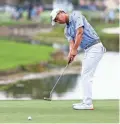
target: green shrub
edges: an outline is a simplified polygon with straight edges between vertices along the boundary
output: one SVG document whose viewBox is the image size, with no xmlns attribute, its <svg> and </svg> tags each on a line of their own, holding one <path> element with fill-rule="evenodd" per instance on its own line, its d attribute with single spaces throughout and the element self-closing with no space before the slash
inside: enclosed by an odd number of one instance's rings
<svg viewBox="0 0 120 124">
<path fill-rule="evenodd" d="M 102 42 L 108 51 L 119 51 L 119 35 L 115 34 L 104 34 L 102 33 L 99 35 Z"/>
</svg>

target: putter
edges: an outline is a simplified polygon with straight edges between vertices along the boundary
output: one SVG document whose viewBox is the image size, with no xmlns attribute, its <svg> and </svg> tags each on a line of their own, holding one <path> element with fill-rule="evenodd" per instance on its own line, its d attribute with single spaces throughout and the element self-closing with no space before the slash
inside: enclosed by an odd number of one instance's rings
<svg viewBox="0 0 120 124">
<path fill-rule="evenodd" d="M 50 94 L 49 98 L 45 97 L 44 96 L 44 100 L 51 101 L 52 96 L 52 92 L 53 92 L 56 86 L 63 75 L 65 71 L 71 62 L 71 58 L 68 62 L 68 63 L 64 69 L 62 73 L 59 77 L 55 84 L 50 92 Z"/>
</svg>

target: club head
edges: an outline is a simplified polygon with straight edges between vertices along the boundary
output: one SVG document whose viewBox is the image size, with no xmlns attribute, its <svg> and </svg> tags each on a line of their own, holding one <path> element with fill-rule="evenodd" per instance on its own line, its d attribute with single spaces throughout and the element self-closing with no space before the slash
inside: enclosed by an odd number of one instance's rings
<svg viewBox="0 0 120 124">
<path fill-rule="evenodd" d="M 44 97 L 44 100 L 49 101 L 51 101 L 51 98 Z"/>
</svg>

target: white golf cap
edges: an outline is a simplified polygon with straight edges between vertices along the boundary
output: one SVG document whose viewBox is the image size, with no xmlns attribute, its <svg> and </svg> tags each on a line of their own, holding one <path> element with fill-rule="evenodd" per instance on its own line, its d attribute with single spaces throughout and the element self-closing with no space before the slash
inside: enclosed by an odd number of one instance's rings
<svg viewBox="0 0 120 124">
<path fill-rule="evenodd" d="M 52 22 L 51 23 L 53 27 L 55 25 L 55 21 L 54 20 L 59 12 L 64 10 L 58 9 L 53 9 L 50 15 L 51 17 Z"/>
</svg>

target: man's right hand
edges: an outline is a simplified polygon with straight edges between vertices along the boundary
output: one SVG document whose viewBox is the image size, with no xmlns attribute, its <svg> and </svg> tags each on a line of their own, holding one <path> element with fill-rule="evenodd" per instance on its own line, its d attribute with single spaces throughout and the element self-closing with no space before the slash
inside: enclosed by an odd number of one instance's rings
<svg viewBox="0 0 120 124">
<path fill-rule="evenodd" d="M 71 56 L 70 52 L 68 55 L 68 64 L 69 64 L 74 60 L 75 56 Z"/>
<path fill-rule="evenodd" d="M 71 57 L 72 58 L 68 59 L 68 64 L 69 64 L 75 59 Z"/>
</svg>

